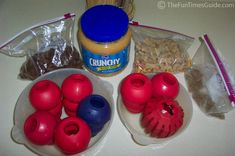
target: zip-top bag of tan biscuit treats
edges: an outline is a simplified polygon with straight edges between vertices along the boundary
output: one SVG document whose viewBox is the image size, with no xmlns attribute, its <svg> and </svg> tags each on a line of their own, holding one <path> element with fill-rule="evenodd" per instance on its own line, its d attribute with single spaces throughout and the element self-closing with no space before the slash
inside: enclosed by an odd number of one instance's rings
<svg viewBox="0 0 235 156">
<path fill-rule="evenodd" d="M 26 79 L 33 80 L 39 76 L 45 73 L 61 68 L 83 68 L 83 64 L 80 55 L 76 49 L 73 44 L 73 34 L 74 18 L 75 14 L 68 13 L 61 17 L 57 17 L 57 18 L 46 21 L 44 21 L 26 29 L 16 35 L 4 43 L 0 45 L 0 52 L 13 57 L 26 57 L 26 61 L 22 65 L 20 69 L 19 77 L 22 79 Z"/>
<path fill-rule="evenodd" d="M 148 73 L 154 73 L 161 72 L 165 71 L 175 73 L 183 72 L 191 66 L 192 62 L 190 57 L 187 51 L 192 44 L 195 38 L 180 33 L 154 27 L 147 26 L 143 25 L 139 25 L 136 21 L 129 24 L 131 26 L 133 39 L 135 43 L 135 58 L 133 68 L 133 72 L 138 72 L 147 74 Z"/>
<path fill-rule="evenodd" d="M 216 117 L 222 119 L 226 118 L 224 114 L 230 111 L 234 108 L 235 104 L 235 78 L 229 66 L 226 62 L 225 58 L 216 49 L 209 38 L 207 34 L 202 37 L 202 42 L 199 48 L 193 58 L 193 63 L 192 67 L 185 72 L 185 77 L 187 84 L 188 90 L 192 93 L 192 97 L 199 107 L 206 115 Z"/>
</svg>

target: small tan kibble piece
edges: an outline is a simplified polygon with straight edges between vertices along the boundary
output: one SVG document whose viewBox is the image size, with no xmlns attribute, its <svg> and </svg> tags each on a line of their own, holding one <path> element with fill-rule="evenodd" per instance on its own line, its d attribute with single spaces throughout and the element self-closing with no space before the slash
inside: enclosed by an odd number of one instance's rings
<svg viewBox="0 0 235 156">
<path fill-rule="evenodd" d="M 135 48 L 135 55 L 134 72 L 149 73 L 154 73 L 162 71 L 174 72 L 175 73 L 180 72 L 184 72 L 187 68 L 191 67 L 192 62 L 187 53 L 183 52 L 182 51 L 179 44 L 175 41 L 171 39 L 157 39 L 149 37 L 143 40 L 136 43 Z"/>
<path fill-rule="evenodd" d="M 214 113 L 217 112 L 215 105 L 216 105 L 208 94 L 209 94 L 206 88 L 206 87 L 203 86 L 203 76 L 199 69 L 193 68 L 191 68 L 185 72 L 185 78 L 187 83 L 188 89 L 192 94 L 192 96 L 195 101 L 201 110 L 207 114 L 207 115 L 219 118 L 220 119 L 225 119 L 225 117 L 223 113 Z"/>
</svg>

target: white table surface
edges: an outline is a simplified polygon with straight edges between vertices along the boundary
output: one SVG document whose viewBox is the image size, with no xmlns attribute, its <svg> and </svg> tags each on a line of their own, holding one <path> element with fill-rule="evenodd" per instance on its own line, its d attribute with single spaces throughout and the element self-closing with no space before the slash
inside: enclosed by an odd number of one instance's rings
<svg viewBox="0 0 235 156">
<path fill-rule="evenodd" d="M 178 155 L 185 156 L 189 155 L 212 156 L 235 156 L 235 110 L 226 114 L 226 121 L 206 117 L 199 109 L 193 100 L 193 117 L 189 127 L 184 133 L 177 137 L 172 142 L 161 148 L 154 148 L 147 146 L 142 146 L 138 145 L 134 142 L 126 129 L 121 122 L 115 109 L 114 120 L 101 149 L 96 155 L 99 156 L 113 156 L 126 155 L 130 156 L 155 155 L 163 156 L 172 155 Z M 196 38 L 196 44 L 191 48 L 189 52 L 192 57 L 199 44 L 198 37 L 204 33 L 208 33 L 213 42 L 220 50 L 231 66 L 235 67 L 235 55 L 234 51 L 235 41 L 235 7 L 230 9 L 218 8 L 171 8 L 159 9 L 157 6 L 157 0 L 135 0 L 136 8 L 136 12 L 134 20 L 146 25 L 155 26 L 180 32 L 187 34 Z M 73 12 L 77 15 L 76 21 L 85 9 L 85 0 L 52 0 L 48 1 L 44 0 L 0 0 L 0 43 L 5 41 L 19 32 L 39 22 L 63 15 L 64 13 Z M 0 147 L 0 155 L 5 156 L 19 156 L 36 155 L 24 146 L 16 143 L 11 138 L 11 129 L 13 126 L 13 113 L 16 101 L 21 92 L 31 81 L 20 81 L 17 77 L 19 69 L 25 58 L 15 58 L 0 54 Z M 115 89 L 113 96 L 116 102 L 117 94 L 117 87 L 121 79 L 131 72 L 134 53 L 132 44 L 130 62 L 128 66 L 121 74 L 108 78 L 104 78 L 112 83 Z M 177 77 L 184 86 L 185 82 L 182 74 L 178 74 Z M 75 35 L 77 30 L 77 26 L 75 26 Z M 77 45 L 75 36 L 75 45 Z M 167 2 L 174 2 L 169 0 Z M 204 2 L 210 2 L 205 0 Z M 233 70 L 235 73 L 235 68 Z"/>
</svg>

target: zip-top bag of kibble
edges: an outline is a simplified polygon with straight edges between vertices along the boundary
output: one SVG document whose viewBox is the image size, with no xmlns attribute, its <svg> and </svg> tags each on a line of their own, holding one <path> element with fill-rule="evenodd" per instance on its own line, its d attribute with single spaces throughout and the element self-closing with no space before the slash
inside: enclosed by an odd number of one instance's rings
<svg viewBox="0 0 235 156">
<path fill-rule="evenodd" d="M 225 119 L 225 114 L 233 109 L 235 105 L 235 78 L 231 70 L 224 57 L 218 51 L 214 46 L 207 35 L 202 36 L 202 41 L 201 45 L 192 59 L 193 63 L 192 67 L 185 72 L 185 78 L 189 92 L 191 92 L 194 100 L 197 104 L 203 113 L 204 112 L 207 116 L 216 117 L 221 119 Z"/>
<path fill-rule="evenodd" d="M 183 72 L 187 69 L 192 66 L 192 61 L 187 51 L 192 44 L 195 38 L 180 33 L 160 28 L 142 25 L 139 25 L 138 22 L 131 22 L 130 25 L 132 31 L 132 35 L 135 45 L 135 58 L 133 66 L 133 72 L 138 72 L 146 74 L 150 73 L 165 72 L 165 71 L 174 73 L 178 73 Z"/>
<path fill-rule="evenodd" d="M 39 23 L 22 31 L 1 45 L 0 46 L 0 52 L 13 57 L 22 57 L 26 56 L 26 60 L 21 66 L 19 74 L 19 78 L 33 80 L 45 73 L 61 68 L 83 68 L 83 64 L 79 53 L 74 46 L 73 36 L 74 16 L 76 15 L 68 13 L 63 16 L 53 19 Z"/>
</svg>

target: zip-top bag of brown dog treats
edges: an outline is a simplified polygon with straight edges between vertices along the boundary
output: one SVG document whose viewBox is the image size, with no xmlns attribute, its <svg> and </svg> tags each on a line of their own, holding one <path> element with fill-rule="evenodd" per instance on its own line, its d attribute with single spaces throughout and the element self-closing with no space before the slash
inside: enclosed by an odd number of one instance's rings
<svg viewBox="0 0 235 156">
<path fill-rule="evenodd" d="M 0 45 L 0 52 L 10 56 L 17 57 L 22 57 L 26 56 L 26 61 L 22 65 L 20 69 L 19 77 L 23 79 L 27 79 L 34 80 L 39 76 L 45 73 L 61 68 L 83 68 L 83 64 L 80 55 L 76 49 L 73 45 L 73 38 L 74 14 L 65 14 L 64 16 L 40 23 L 25 30 L 20 33 L 8 41 Z"/>
<path fill-rule="evenodd" d="M 187 51 L 192 44 L 194 40 L 194 38 L 180 33 L 154 27 L 147 26 L 143 25 L 140 25 L 136 22 L 131 22 L 130 25 L 132 32 L 133 39 L 135 43 L 135 58 L 133 68 L 133 72 L 138 72 L 146 74 L 149 73 L 154 73 L 166 71 L 170 72 L 175 73 L 183 72 L 191 66 L 191 59 Z"/>
<path fill-rule="evenodd" d="M 188 90 L 192 93 L 192 97 L 199 107 L 206 115 L 216 117 L 222 119 L 226 118 L 224 114 L 230 111 L 234 108 L 235 104 L 235 82 L 233 73 L 226 61 L 223 57 L 214 46 L 208 36 L 207 34 L 202 37 L 202 42 L 199 48 L 193 58 L 193 63 L 192 67 L 185 72 L 185 77 L 187 84 Z"/>
</svg>

